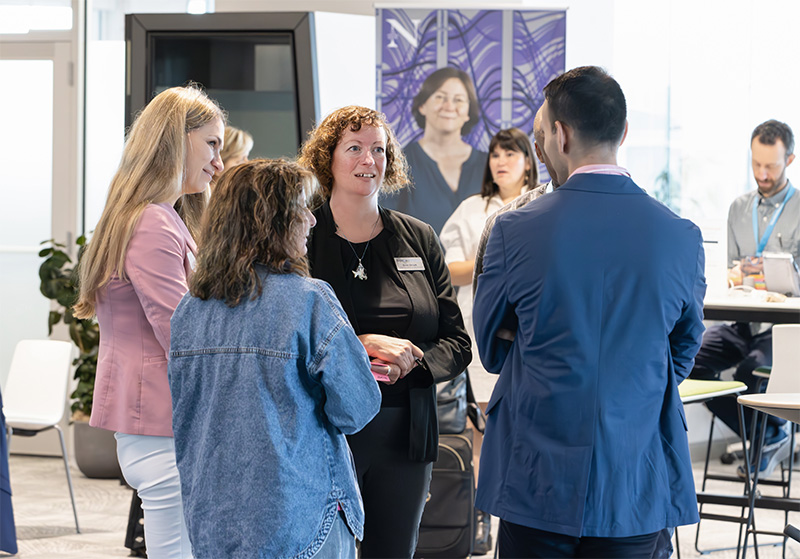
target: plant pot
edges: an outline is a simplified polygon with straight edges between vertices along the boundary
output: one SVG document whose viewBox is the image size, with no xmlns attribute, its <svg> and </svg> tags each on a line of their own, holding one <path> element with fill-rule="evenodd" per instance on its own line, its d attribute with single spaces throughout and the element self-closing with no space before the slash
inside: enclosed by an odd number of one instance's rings
<svg viewBox="0 0 800 559">
<path fill-rule="evenodd" d="M 86 477 L 96 479 L 116 479 L 122 476 L 116 453 L 116 442 L 113 431 L 92 427 L 88 422 L 77 421 L 73 423 L 75 458 L 79 469 Z"/>
</svg>

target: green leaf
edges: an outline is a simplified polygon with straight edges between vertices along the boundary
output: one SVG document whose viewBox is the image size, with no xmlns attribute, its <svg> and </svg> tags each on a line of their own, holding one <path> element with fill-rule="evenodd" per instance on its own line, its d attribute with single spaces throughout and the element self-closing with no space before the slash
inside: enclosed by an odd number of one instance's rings
<svg viewBox="0 0 800 559">
<path fill-rule="evenodd" d="M 40 292 L 49 299 L 58 301 L 61 297 L 61 295 L 67 287 L 69 282 L 64 278 L 50 278 L 48 279 L 43 279 L 40 284 Z"/>
<path fill-rule="evenodd" d="M 72 262 L 71 258 L 63 251 L 55 250 L 48 260 L 51 260 L 51 265 L 57 268 L 62 268 L 66 264 Z"/>
<path fill-rule="evenodd" d="M 75 303 L 78 295 L 77 291 L 70 281 L 68 280 L 61 284 L 60 289 L 56 297 L 57 302 L 61 305 L 67 308 L 67 312 L 71 318 L 72 315 L 71 308 Z"/>
<path fill-rule="evenodd" d="M 50 311 L 48 319 L 48 331 L 50 335 L 52 334 L 53 326 L 59 323 L 62 317 L 61 313 L 57 311 Z"/>
<path fill-rule="evenodd" d="M 63 308 L 48 311 L 48 328 L 52 332 L 52 327 L 63 321 L 68 327 L 70 338 L 80 350 L 79 356 L 72 362 L 75 367 L 74 378 L 79 381 L 71 396 L 74 400 L 71 406 L 73 412 L 91 414 L 94 387 L 97 365 L 97 356 L 99 348 L 99 326 L 95 319 L 77 319 L 72 313 L 72 306 L 77 299 L 79 291 L 76 270 L 70 266 L 72 260 L 67 253 L 62 250 L 66 246 L 51 239 L 40 244 L 47 245 L 38 254 L 45 259 L 39 267 L 40 290 L 44 296 L 57 302 Z M 82 235 L 75 241 L 78 248 L 78 262 L 86 247 L 86 237 Z"/>
</svg>

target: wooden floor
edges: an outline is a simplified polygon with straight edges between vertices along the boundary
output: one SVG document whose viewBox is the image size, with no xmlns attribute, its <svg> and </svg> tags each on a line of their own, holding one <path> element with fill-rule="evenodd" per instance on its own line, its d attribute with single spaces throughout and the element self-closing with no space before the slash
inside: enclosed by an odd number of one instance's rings
<svg viewBox="0 0 800 559">
<path fill-rule="evenodd" d="M 10 460 L 10 468 L 14 511 L 18 535 L 19 557 L 26 559 L 65 558 L 97 559 L 129 556 L 123 545 L 131 492 L 116 480 L 89 480 L 76 469 L 72 470 L 79 518 L 82 534 L 76 534 L 62 462 L 59 458 L 46 458 L 13 455 Z M 735 545 L 737 533 L 737 525 L 711 521 L 702 521 L 700 546 L 702 550 Z M 678 529 L 682 557 L 700 557 L 694 547 L 695 525 Z M 756 518 L 760 528 L 781 530 L 785 520 L 781 512 L 760 511 Z M 741 491 L 739 483 L 714 482 L 709 487 L 709 491 L 734 494 Z M 762 545 L 758 554 L 763 558 L 777 558 L 782 556 L 782 548 Z M 785 557 L 800 558 L 800 544 L 789 542 Z M 735 558 L 735 551 L 718 551 L 706 556 L 712 559 Z M 735 465 L 725 466 L 717 461 L 712 466 L 716 471 L 733 473 Z M 800 526 L 800 514 L 790 516 L 790 522 Z M 702 474 L 702 463 L 694 465 L 696 478 Z M 759 544 L 770 540 L 766 537 L 762 537 Z M 748 557 L 754 557 L 753 551 L 749 548 Z M 495 521 L 492 535 L 497 535 Z M 772 488 L 767 488 L 764 493 L 769 493 Z M 0 551 L 0 557 L 8 557 Z"/>
</svg>

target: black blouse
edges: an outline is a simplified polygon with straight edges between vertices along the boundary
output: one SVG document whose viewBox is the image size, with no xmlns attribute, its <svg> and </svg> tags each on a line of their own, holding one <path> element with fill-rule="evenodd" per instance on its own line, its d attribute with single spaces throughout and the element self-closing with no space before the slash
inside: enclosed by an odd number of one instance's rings
<svg viewBox="0 0 800 559">
<path fill-rule="evenodd" d="M 355 329 L 357 334 L 379 334 L 408 339 L 408 329 L 413 309 L 410 298 L 404 286 L 386 269 L 384 260 L 373 257 L 373 254 L 388 251 L 387 240 L 388 234 L 385 228 L 368 243 L 350 243 L 338 235 L 341 256 L 344 267 L 346 281 L 359 326 Z M 408 407 L 408 383 L 404 377 L 393 384 L 378 383 L 383 397 L 382 407 Z M 353 272 L 357 269 L 359 263 L 358 256 L 362 256 L 361 263 L 366 271 L 367 280 L 358 279 Z"/>
<path fill-rule="evenodd" d="M 308 240 L 308 258 L 312 276 L 326 281 L 331 285 L 356 333 L 371 333 L 361 323 L 362 318 L 369 321 L 393 306 L 392 314 L 406 303 L 398 303 L 399 290 L 405 293 L 411 307 L 407 324 L 403 329 L 405 337 L 425 352 L 421 363 L 402 380 L 407 387 L 410 412 L 409 459 L 421 461 L 435 461 L 438 454 L 438 437 L 435 383 L 449 380 L 464 370 L 471 360 L 470 341 L 465 330 L 439 240 L 429 225 L 401 213 L 379 208 L 384 227 L 377 245 L 368 247 L 363 261 L 369 280 L 363 281 L 354 278 L 353 271 L 357 266 L 357 259 L 348 245 L 337 234 L 329 202 L 314 211 L 317 223 Z M 373 286 L 379 292 L 364 297 L 364 284 L 370 283 L 373 277 L 381 278 L 387 276 Z M 363 312 L 366 304 L 373 306 L 378 299 L 382 305 L 379 311 Z M 399 289 L 394 295 L 384 294 L 380 289 L 394 285 Z M 345 256 L 344 248 L 350 249 L 350 255 Z"/>
</svg>

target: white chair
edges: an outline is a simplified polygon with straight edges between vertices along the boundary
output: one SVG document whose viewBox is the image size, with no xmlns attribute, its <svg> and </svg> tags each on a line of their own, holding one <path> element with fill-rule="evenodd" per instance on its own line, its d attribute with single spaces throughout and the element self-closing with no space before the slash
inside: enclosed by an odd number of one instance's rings
<svg viewBox="0 0 800 559">
<path fill-rule="evenodd" d="M 739 405 L 752 408 L 760 412 L 783 418 L 796 424 L 800 422 L 800 324 L 783 324 L 772 326 L 773 361 L 765 394 L 749 394 L 738 396 Z M 754 509 L 762 499 L 757 492 L 758 472 L 753 475 L 749 496 L 749 512 L 745 534 L 744 546 L 746 551 L 748 535 L 751 531 L 755 534 L 760 532 L 752 529 Z M 788 498 L 788 489 L 786 498 L 782 499 L 782 507 L 774 506 L 768 508 L 782 508 L 788 515 L 789 511 L 800 511 L 800 501 Z M 755 449 L 756 455 L 754 463 L 759 463 L 761 456 L 761 442 L 764 436 L 765 422 L 762 421 L 761 433 Z M 790 484 L 792 471 L 790 455 L 789 482 Z M 793 449 L 794 436 L 791 440 Z"/>
<path fill-rule="evenodd" d="M 9 435 L 32 436 L 52 428 L 56 429 L 59 436 L 75 521 L 76 531 L 80 533 L 66 447 L 63 434 L 59 424 L 64 415 L 67 401 L 67 387 L 72 369 L 73 353 L 73 345 L 69 342 L 49 340 L 22 340 L 16 345 L 4 394 L 4 412 Z"/>
<path fill-rule="evenodd" d="M 800 324 L 783 324 L 773 326 L 772 332 L 773 338 L 773 364 L 765 394 L 751 394 L 743 395 L 738 398 L 739 403 L 766 413 L 780 417 L 796 423 L 800 423 L 800 406 L 793 402 L 798 399 L 794 396 L 800 393 Z"/>
</svg>

